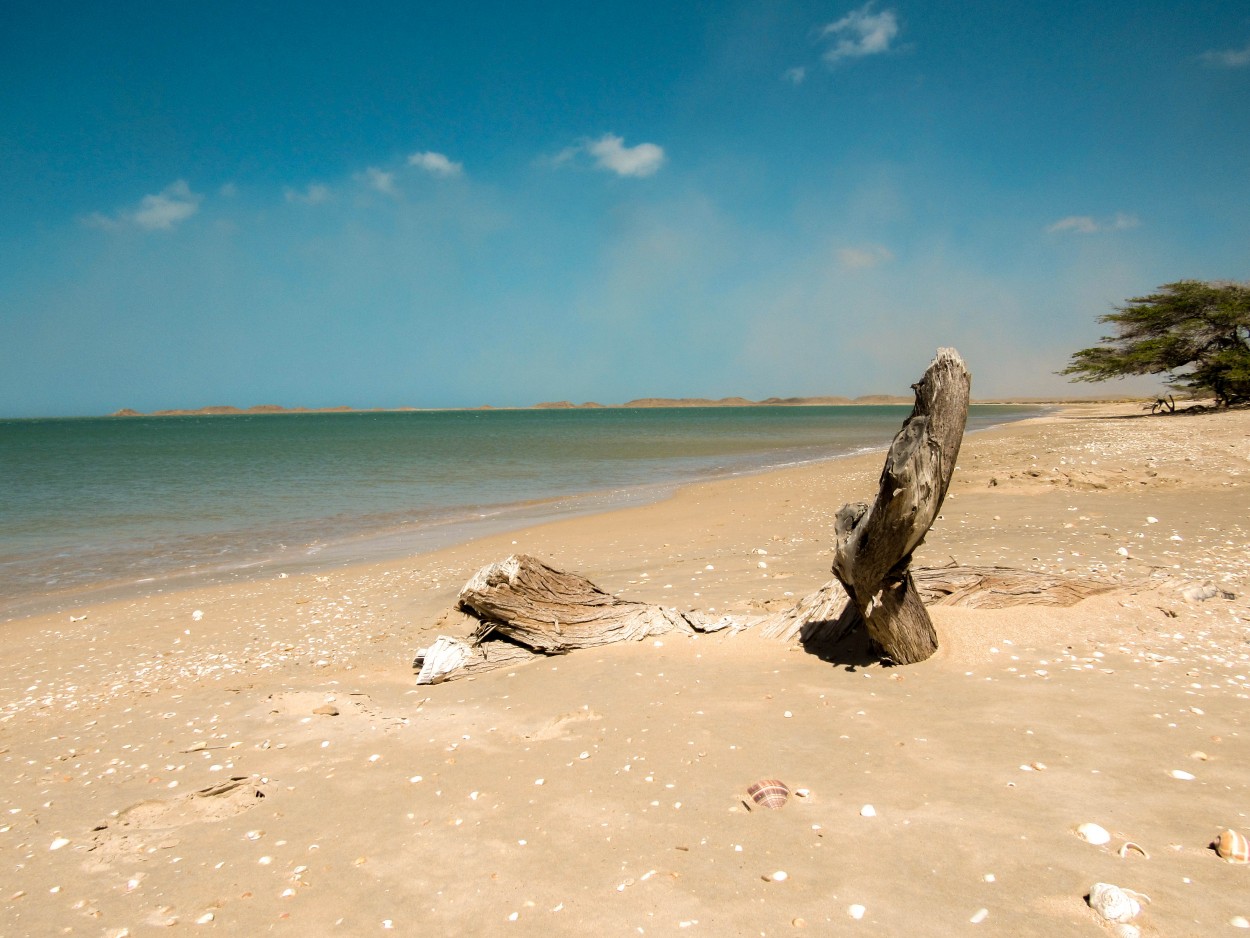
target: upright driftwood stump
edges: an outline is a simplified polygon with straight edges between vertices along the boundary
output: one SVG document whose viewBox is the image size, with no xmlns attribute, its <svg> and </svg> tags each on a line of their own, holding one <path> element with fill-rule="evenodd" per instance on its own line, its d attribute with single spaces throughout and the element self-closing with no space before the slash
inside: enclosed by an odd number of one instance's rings
<svg viewBox="0 0 1250 938">
<path fill-rule="evenodd" d="M 937 648 L 937 636 L 909 570 L 911 558 L 939 512 L 949 485 L 964 432 L 970 391 L 970 374 L 954 349 L 940 349 L 922 379 L 913 386 L 916 404 L 888 452 L 874 504 L 850 503 L 838 511 L 835 522 L 836 544 L 832 570 L 857 607 L 870 635 L 886 657 L 900 665 L 926 660 Z"/>
</svg>

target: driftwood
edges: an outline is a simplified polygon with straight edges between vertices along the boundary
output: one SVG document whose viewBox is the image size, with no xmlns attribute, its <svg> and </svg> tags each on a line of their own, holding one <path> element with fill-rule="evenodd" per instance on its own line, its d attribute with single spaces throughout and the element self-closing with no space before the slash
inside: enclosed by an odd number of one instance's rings
<svg viewBox="0 0 1250 938">
<path fill-rule="evenodd" d="M 459 612 L 451 613 L 470 634 L 463 639 L 442 635 L 428 648 L 420 650 L 413 666 L 421 671 L 417 683 L 437 683 L 520 663 L 535 657 L 672 632 L 685 633 L 757 629 L 766 637 L 788 642 L 797 640 L 815 653 L 833 647 L 861 622 L 841 582 L 833 580 L 799 600 L 793 607 L 769 616 L 722 616 L 714 620 L 701 614 L 615 598 L 581 576 L 557 570 L 528 555 L 516 555 L 481 569 L 461 591 Z M 928 603 L 983 608 L 999 608 L 1023 604 L 1069 606 L 1087 597 L 1122 587 L 1119 583 L 1001 568 L 948 566 L 912 570 L 913 578 L 922 599 Z M 439 624 L 451 628 L 447 617 Z"/>
<path fill-rule="evenodd" d="M 654 605 L 620 599 L 599 589 L 585 577 L 556 570 L 528 555 L 515 555 L 481 569 L 462 589 L 458 599 L 460 608 L 479 617 L 483 623 L 478 640 L 493 632 L 542 654 L 553 654 L 620 641 L 634 640 L 675 630 L 695 631 L 696 625 L 675 611 Z"/>
<path fill-rule="evenodd" d="M 888 452 L 874 504 L 850 503 L 838 511 L 835 523 L 836 541 L 833 570 L 856 606 L 874 642 L 880 647 L 885 657 L 900 665 L 927 659 L 937 649 L 937 637 L 909 569 L 913 552 L 923 541 L 944 500 L 962 440 L 969 398 L 970 376 L 961 358 L 954 349 L 940 349 L 922 379 L 913 386 L 916 404 Z"/>
</svg>

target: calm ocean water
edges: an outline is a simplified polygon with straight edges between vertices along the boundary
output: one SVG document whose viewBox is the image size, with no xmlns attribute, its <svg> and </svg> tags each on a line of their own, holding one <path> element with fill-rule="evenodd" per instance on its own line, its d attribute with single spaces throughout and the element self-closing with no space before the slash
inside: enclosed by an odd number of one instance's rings
<svg viewBox="0 0 1250 938">
<path fill-rule="evenodd" d="M 530 521 L 654 498 L 683 482 L 822 459 L 888 445 L 909 407 L 840 407 L 468 411 L 0 421 L 0 615 L 50 593 L 188 575 L 209 577 L 405 555 Z M 1037 414 L 1036 407 L 973 406 L 970 430 Z"/>
</svg>

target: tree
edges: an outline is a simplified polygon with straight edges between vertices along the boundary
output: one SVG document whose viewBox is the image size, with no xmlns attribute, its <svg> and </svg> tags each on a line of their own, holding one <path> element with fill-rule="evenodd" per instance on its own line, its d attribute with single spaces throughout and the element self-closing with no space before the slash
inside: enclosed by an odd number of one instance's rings
<svg viewBox="0 0 1250 938">
<path fill-rule="evenodd" d="M 1160 286 L 1157 293 L 1132 299 L 1098 321 L 1115 325 L 1117 334 L 1101 338 L 1105 344 L 1074 352 L 1069 365 L 1059 374 L 1075 376 L 1074 381 L 1096 382 L 1133 375 L 1168 374 L 1167 383 L 1173 388 L 1212 393 L 1223 406 L 1250 400 L 1250 283 L 1181 281 Z"/>
</svg>

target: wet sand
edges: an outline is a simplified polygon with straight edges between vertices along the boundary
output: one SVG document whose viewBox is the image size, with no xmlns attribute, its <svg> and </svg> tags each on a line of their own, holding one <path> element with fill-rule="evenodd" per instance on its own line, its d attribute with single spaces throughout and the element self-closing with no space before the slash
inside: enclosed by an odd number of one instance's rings
<svg viewBox="0 0 1250 938">
<path fill-rule="evenodd" d="M 458 589 L 482 564 L 525 551 L 626 597 L 710 612 L 749 613 L 781 608 L 828 579 L 834 512 L 874 492 L 881 454 L 689 487 L 659 504 L 547 524 L 396 562 L 141 597 L 10 622 L 0 636 L 0 764 L 5 782 L 0 810 L 0 934 L 146 935 L 177 928 L 243 935 L 480 934 L 913 934 L 1097 935 L 1104 928 L 1083 900 L 1094 882 L 1112 882 L 1151 897 L 1135 924 L 1144 935 L 1236 934 L 1237 916 L 1250 917 L 1250 868 L 1221 861 L 1208 845 L 1224 827 L 1249 832 L 1250 676 L 1250 411 L 1143 419 L 1133 409 L 1091 405 L 967 437 L 949 499 L 916 562 L 989 564 L 1113 577 L 1123 588 L 1072 607 L 932 608 L 942 647 L 930 661 L 901 669 L 827 661 L 751 633 L 665 638 L 571 654 L 436 687 L 416 687 L 411 658 L 445 628 Z M 762 777 L 807 790 L 779 811 L 747 810 L 745 789 Z M 1082 821 L 1104 826 L 1112 840 L 1096 847 L 1075 836 Z M 1186 599 L 1185 588 L 1216 586 L 1207 600 Z"/>
</svg>

